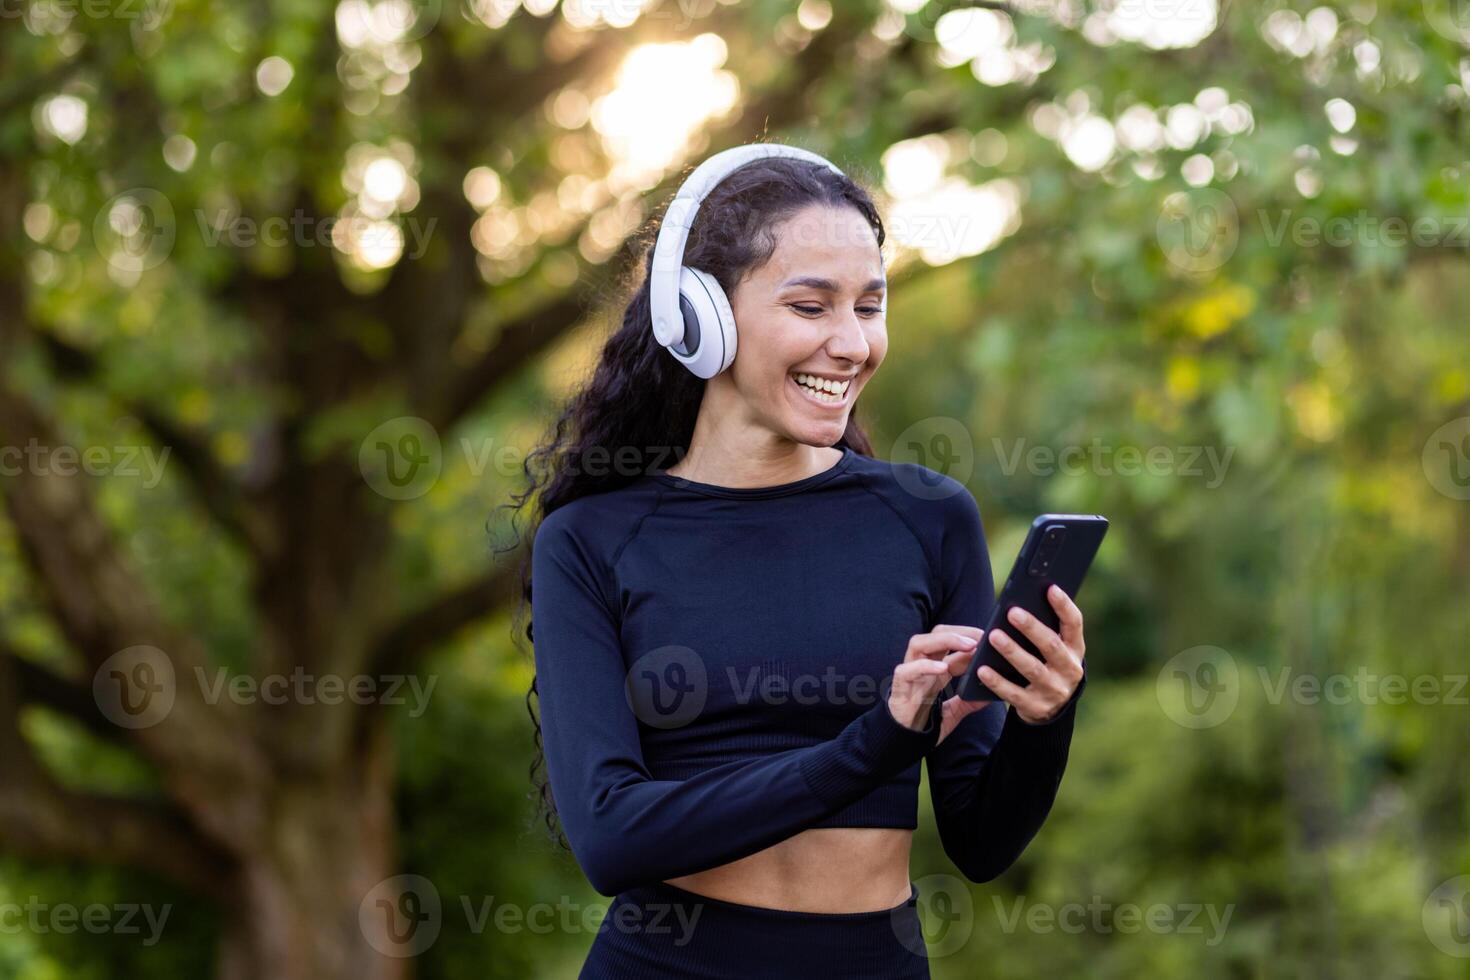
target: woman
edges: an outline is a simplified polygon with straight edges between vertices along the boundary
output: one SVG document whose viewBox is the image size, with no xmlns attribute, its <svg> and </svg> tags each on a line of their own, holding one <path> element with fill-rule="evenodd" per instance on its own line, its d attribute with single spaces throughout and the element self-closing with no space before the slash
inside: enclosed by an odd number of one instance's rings
<svg viewBox="0 0 1470 980">
<path fill-rule="evenodd" d="M 886 354 L 884 229 L 868 193 L 832 166 L 806 156 L 756 158 L 714 180 L 696 211 L 680 261 L 719 282 L 738 327 L 737 354 L 707 380 L 651 334 L 651 255 L 618 330 L 604 347 L 592 378 L 566 406 L 550 443 L 531 455 L 549 470 L 540 490 L 529 589 L 541 744 L 549 782 L 540 791 L 594 888 L 614 898 L 584 966 L 581 977 L 929 977 L 909 866 L 921 760 L 926 759 L 938 828 L 945 851 L 971 881 L 988 881 L 1014 863 L 1049 813 L 1065 766 L 1077 698 L 1084 687 L 1082 614 L 1055 588 L 1061 635 L 1024 616 L 1015 621 L 1047 656 L 1044 664 L 997 632 L 994 645 L 1030 681 L 1024 689 L 982 667 L 981 680 L 1010 705 L 947 697 L 968 665 L 996 598 L 977 504 L 961 483 L 917 465 L 876 460 L 852 409 Z"/>
</svg>

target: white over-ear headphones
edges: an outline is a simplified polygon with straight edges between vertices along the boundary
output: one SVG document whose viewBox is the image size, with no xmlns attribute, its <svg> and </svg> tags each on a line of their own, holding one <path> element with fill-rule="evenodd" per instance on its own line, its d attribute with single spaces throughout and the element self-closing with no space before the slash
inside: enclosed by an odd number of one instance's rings
<svg viewBox="0 0 1470 980">
<path fill-rule="evenodd" d="M 689 233 L 701 202 L 723 178 L 750 161 L 772 157 L 789 157 L 822 164 L 842 176 L 844 172 L 818 154 L 782 144 L 755 143 L 720 151 L 700 164 L 683 184 L 666 210 L 657 236 L 650 273 L 650 299 L 652 328 L 657 341 L 698 377 L 708 380 L 731 365 L 737 349 L 736 323 L 728 300 L 714 275 L 681 264 Z"/>
</svg>

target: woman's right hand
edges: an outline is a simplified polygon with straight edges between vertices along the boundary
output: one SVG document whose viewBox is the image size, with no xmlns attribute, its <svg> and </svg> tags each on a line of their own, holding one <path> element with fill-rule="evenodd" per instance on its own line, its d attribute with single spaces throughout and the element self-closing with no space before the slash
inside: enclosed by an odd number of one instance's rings
<svg viewBox="0 0 1470 980">
<path fill-rule="evenodd" d="M 930 632 L 910 637 L 903 662 L 896 666 L 888 700 L 889 711 L 897 722 L 915 731 L 923 731 L 935 698 L 939 696 L 952 677 L 961 676 L 967 669 L 984 631 L 974 627 L 941 625 Z M 965 716 L 988 705 L 990 701 L 970 701 L 954 696 L 945 703 L 939 740 L 943 739 Z"/>
</svg>

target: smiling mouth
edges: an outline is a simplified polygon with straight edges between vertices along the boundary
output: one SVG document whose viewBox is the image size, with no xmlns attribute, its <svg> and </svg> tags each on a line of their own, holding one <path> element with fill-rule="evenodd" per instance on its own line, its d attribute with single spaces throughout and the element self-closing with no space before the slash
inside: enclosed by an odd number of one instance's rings
<svg viewBox="0 0 1470 980">
<path fill-rule="evenodd" d="M 852 379 L 838 381 L 802 372 L 787 375 L 792 382 L 803 394 L 807 399 L 825 407 L 839 407 L 845 404 L 852 389 Z"/>
</svg>

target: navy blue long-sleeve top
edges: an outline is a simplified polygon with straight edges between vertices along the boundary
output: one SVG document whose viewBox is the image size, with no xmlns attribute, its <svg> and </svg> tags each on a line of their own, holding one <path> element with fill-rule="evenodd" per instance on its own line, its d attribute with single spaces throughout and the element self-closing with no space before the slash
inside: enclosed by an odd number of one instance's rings
<svg viewBox="0 0 1470 980">
<path fill-rule="evenodd" d="M 1046 724 L 1030 725 L 999 701 L 967 716 L 939 743 L 939 702 L 921 732 L 897 723 L 887 708 L 887 694 L 910 637 L 944 624 L 985 627 L 997 597 L 977 503 L 962 483 L 925 467 L 869 458 L 840 443 L 843 455 L 835 467 L 799 481 L 759 488 L 730 488 L 698 483 L 655 470 L 618 489 L 577 499 L 545 516 L 534 537 L 532 564 L 532 635 L 547 776 L 567 840 L 592 886 L 603 895 L 716 867 L 769 847 L 810 827 L 916 827 L 919 763 L 927 759 L 931 798 L 942 845 L 960 871 L 973 881 L 990 880 L 1010 866 L 1032 840 L 1052 806 L 1066 763 L 1080 687 L 1065 708 Z"/>
</svg>

